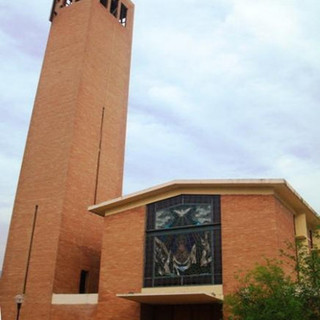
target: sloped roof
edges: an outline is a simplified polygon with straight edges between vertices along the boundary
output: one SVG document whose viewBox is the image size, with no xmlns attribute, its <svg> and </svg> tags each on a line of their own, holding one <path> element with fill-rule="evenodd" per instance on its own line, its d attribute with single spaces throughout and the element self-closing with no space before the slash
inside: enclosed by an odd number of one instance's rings
<svg viewBox="0 0 320 320">
<path fill-rule="evenodd" d="M 114 214 L 132 208 L 140 206 L 180 194 L 268 194 L 274 194 L 295 213 L 306 213 L 309 221 L 315 224 L 320 224 L 320 219 L 316 212 L 309 205 L 284 179 L 215 179 L 213 180 L 176 180 L 149 188 L 135 193 L 130 194 L 94 205 L 90 206 L 88 210 L 99 215 L 104 216 L 110 214 Z"/>
</svg>

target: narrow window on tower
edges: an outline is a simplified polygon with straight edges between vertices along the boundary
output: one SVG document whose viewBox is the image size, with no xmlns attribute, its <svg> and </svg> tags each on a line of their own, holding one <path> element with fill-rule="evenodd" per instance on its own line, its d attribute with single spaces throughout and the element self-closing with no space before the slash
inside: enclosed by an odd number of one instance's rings
<svg viewBox="0 0 320 320">
<path fill-rule="evenodd" d="M 119 0 L 111 0 L 110 12 L 113 16 L 117 17 L 118 10 L 118 6 Z"/>
<path fill-rule="evenodd" d="M 88 291 L 88 280 L 89 272 L 85 270 L 81 270 L 80 276 L 79 291 L 80 294 L 87 293 Z"/>
<path fill-rule="evenodd" d="M 119 21 L 125 28 L 127 21 L 127 11 L 128 11 L 127 7 L 123 4 L 121 2 L 121 6 L 120 13 Z"/>
<path fill-rule="evenodd" d="M 100 0 L 100 3 L 107 8 L 108 4 L 108 0 Z"/>
</svg>

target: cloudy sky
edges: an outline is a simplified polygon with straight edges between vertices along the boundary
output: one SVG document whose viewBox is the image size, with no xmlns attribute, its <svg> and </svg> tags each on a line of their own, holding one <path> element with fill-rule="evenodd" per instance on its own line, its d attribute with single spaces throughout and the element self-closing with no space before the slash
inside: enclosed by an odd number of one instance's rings
<svg viewBox="0 0 320 320">
<path fill-rule="evenodd" d="M 124 194 L 175 179 L 208 178 L 285 178 L 305 199 L 316 211 L 320 213 L 320 107 L 320 0 L 185 0 L 181 1 L 135 0 L 136 6 L 127 138 Z M 0 269 L 30 116 L 50 24 L 48 18 L 52 0 L 21 0 L 17 1 L 1 1 L 0 6 L 0 102 L 1 109 L 0 138 Z"/>
</svg>

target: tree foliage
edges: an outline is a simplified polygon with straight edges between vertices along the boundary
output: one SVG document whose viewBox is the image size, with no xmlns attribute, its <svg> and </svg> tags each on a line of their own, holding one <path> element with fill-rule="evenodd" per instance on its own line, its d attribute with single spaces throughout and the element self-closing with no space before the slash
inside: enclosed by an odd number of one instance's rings
<svg viewBox="0 0 320 320">
<path fill-rule="evenodd" d="M 304 303 L 304 307 L 308 312 L 309 316 L 304 319 L 313 320 L 320 320 L 320 248 L 316 248 L 310 251 L 305 247 L 299 248 L 298 260 L 296 266 L 298 273 L 298 280 L 295 284 L 299 293 L 300 298 Z"/>
<path fill-rule="evenodd" d="M 257 266 L 244 276 L 238 278 L 239 282 L 239 287 L 234 293 L 226 297 L 226 304 L 229 310 L 230 315 L 229 320 L 320 320 L 320 250 L 315 249 L 310 251 L 309 248 L 300 246 L 298 258 L 293 257 L 295 266 L 297 273 L 297 277 L 290 277 L 285 274 L 282 261 L 266 260 L 265 264 Z"/>
</svg>

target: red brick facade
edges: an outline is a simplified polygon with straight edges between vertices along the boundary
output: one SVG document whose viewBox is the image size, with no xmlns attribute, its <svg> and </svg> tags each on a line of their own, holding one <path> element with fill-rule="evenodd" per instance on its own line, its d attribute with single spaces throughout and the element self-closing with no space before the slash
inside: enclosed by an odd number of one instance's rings
<svg viewBox="0 0 320 320">
<path fill-rule="evenodd" d="M 80 320 L 95 319 L 96 311 L 96 305 L 76 305 L 78 306 L 70 305 L 63 305 L 57 306 L 59 305 L 53 305 L 51 309 L 51 311 L 50 320 L 62 320 L 66 319 L 71 320 Z"/>
<path fill-rule="evenodd" d="M 14 299 L 15 295 L 23 293 L 35 207 L 39 206 L 34 235 L 24 302 L 20 319 L 49 319 L 50 315 L 52 293 L 78 293 L 80 270 L 89 270 L 89 292 L 97 292 L 103 223 L 103 218 L 87 212 L 87 208 L 90 204 L 120 196 L 122 191 L 122 184 L 124 152 L 133 16 L 133 5 L 127 0 L 120 1 L 128 7 L 127 27 L 123 27 L 115 17 L 97 0 L 81 0 L 59 10 L 53 20 L 33 112 L 17 191 L 1 282 L 0 297 L 3 319 L 13 319 L 16 313 Z"/>
<path fill-rule="evenodd" d="M 122 4 L 129 8 L 125 28 L 119 21 L 110 11 L 110 0 L 106 9 L 104 0 L 85 0 L 71 1 L 71 5 L 59 7 L 62 2 L 57 1 L 52 16 L 52 25 L 32 117 L 16 196 L 0 288 L 0 300 L 3 320 L 15 319 L 16 315 L 15 295 L 23 293 L 26 297 L 21 309 L 20 320 L 140 320 L 140 305 L 115 296 L 121 293 L 140 293 L 143 288 L 147 204 L 182 194 L 221 195 L 222 286 L 224 295 L 230 292 L 236 287 L 235 275 L 239 270 L 246 271 L 265 258 L 279 257 L 280 249 L 287 249 L 287 242 L 293 243 L 295 238 L 294 216 L 303 208 L 308 217 L 313 216 L 312 210 L 306 206 L 284 182 L 258 182 L 207 182 L 182 183 L 180 187 L 170 184 L 165 187 L 146 191 L 136 195 L 115 199 L 121 196 L 127 109 L 133 18 L 134 5 L 128 0 L 118 0 L 118 10 Z M 52 302 L 55 294 L 79 294 L 80 271 L 88 271 L 85 293 L 99 293 L 97 303 L 59 304 Z M 180 306 L 172 309 L 186 316 L 191 309 L 197 315 L 201 308 L 185 309 Z M 207 312 L 205 318 L 197 320 L 211 319 Z M 89 205 L 97 206 L 88 212 Z M 218 314 L 222 311 L 217 307 L 214 312 Z M 296 209 L 289 209 L 289 201 Z M 109 203 L 96 204 L 107 199 Z M 204 307 L 208 310 L 213 310 L 210 305 Z"/>
<path fill-rule="evenodd" d="M 105 218 L 104 233 L 102 255 L 102 261 L 100 273 L 99 298 L 98 310 L 96 319 L 102 320 L 139 320 L 139 312 L 140 308 L 138 304 L 120 299 L 115 296 L 117 293 L 140 292 L 142 287 L 143 279 L 143 270 L 145 219 L 145 207 L 140 207 L 115 215 L 109 216 Z"/>
<path fill-rule="evenodd" d="M 240 195 L 221 195 L 221 221 L 222 239 L 223 293 L 228 294 L 236 287 L 237 283 L 235 277 L 240 270 L 247 271 L 251 269 L 258 263 L 263 262 L 265 258 L 280 258 L 280 248 L 286 248 L 286 242 L 294 243 L 294 233 L 293 214 L 284 207 L 274 195 Z M 142 288 L 143 271 L 146 207 L 143 206 L 105 217 L 105 224 L 100 277 L 98 313 L 98 319 L 140 319 L 140 309 L 138 303 L 128 302 L 115 296 L 119 293 L 140 292 Z"/>
<path fill-rule="evenodd" d="M 236 284 L 235 277 L 239 271 L 245 272 L 253 268 L 256 263 L 262 263 L 267 258 L 280 258 L 280 249 L 286 248 L 286 242 L 294 243 L 295 239 L 294 229 L 293 214 L 287 211 L 274 196 L 270 195 L 226 195 L 221 198 L 222 204 L 222 242 L 223 264 L 223 280 L 224 294 L 228 294 L 235 288 Z"/>
</svg>

